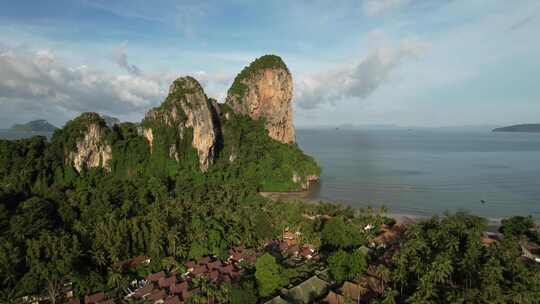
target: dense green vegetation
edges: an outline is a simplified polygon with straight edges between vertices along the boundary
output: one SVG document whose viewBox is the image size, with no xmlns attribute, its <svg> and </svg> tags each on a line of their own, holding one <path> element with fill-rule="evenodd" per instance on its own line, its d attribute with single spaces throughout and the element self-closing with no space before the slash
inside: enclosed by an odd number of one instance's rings
<svg viewBox="0 0 540 304">
<path fill-rule="evenodd" d="M 260 190 L 296 190 L 301 186 L 290 178 L 294 174 L 318 174 L 320 170 L 312 158 L 305 155 L 297 146 L 282 144 L 269 138 L 262 121 L 254 121 L 245 116 L 237 115 L 223 106 L 222 116 L 228 113 L 229 118 L 222 126 L 223 136 L 219 138 L 216 162 L 204 174 L 199 168 L 197 153 L 191 145 L 192 129 L 186 127 L 180 137 L 177 129 L 148 119 L 142 123 L 146 127 L 151 127 L 155 133 L 152 152 L 146 139 L 140 135 L 140 125 L 122 122 L 108 129 L 105 120 L 95 113 L 86 113 L 67 123 L 64 128 L 56 130 L 50 142 L 41 137 L 12 141 L 0 141 L 0 260 L 1 302 L 11 302 L 23 295 L 47 295 L 52 299 L 58 298 L 65 283 L 72 282 L 76 296 L 126 286 L 130 276 L 137 277 L 140 273 L 118 275 L 117 262 L 139 255 L 151 255 L 153 262 L 144 272 L 175 268 L 176 263 L 206 255 L 214 255 L 225 259 L 231 245 L 259 246 L 277 235 L 287 225 L 301 219 L 300 212 L 306 212 L 305 207 L 297 208 L 294 220 L 284 216 L 288 207 L 267 202 L 255 194 Z M 100 168 L 85 168 L 79 173 L 74 169 L 67 156 L 77 149 L 77 142 L 84 137 L 92 124 L 98 125 L 100 145 L 111 145 L 112 157 L 107 170 Z M 174 145 L 181 157 L 177 160 L 170 156 L 170 145 Z M 164 102 L 163 111 L 174 96 Z M 232 285 L 231 292 L 240 289 Z"/>
<path fill-rule="evenodd" d="M 242 177 L 242 179 L 251 181 L 258 190 L 265 191 L 282 191 L 297 190 L 301 187 L 298 182 L 293 182 L 292 177 L 294 173 L 302 177 L 313 174 L 319 176 L 320 169 L 313 158 L 303 153 L 296 144 L 285 144 L 274 140 L 270 140 L 262 120 L 254 121 L 247 116 L 236 114 L 226 105 L 221 106 L 223 137 L 223 144 L 214 170 L 220 171 L 227 170 Z M 224 118 L 228 113 L 229 119 Z"/>
<path fill-rule="evenodd" d="M 261 297 L 266 297 L 273 294 L 278 288 L 284 287 L 288 283 L 288 279 L 283 270 L 281 266 L 277 263 L 275 258 L 267 253 L 262 256 L 258 258 L 255 266 L 256 268 L 255 276 L 259 287 L 259 292 Z"/>
<path fill-rule="evenodd" d="M 367 258 L 363 252 L 357 249 L 350 253 L 340 250 L 335 253 L 328 258 L 328 262 L 330 273 L 332 277 L 336 282 L 341 283 L 346 280 L 353 280 L 367 269 Z"/>
<path fill-rule="evenodd" d="M 223 302 L 250 303 L 275 297 L 281 288 L 289 288 L 306 280 L 322 269 L 328 269 L 329 278 L 338 285 L 346 281 L 363 282 L 374 294 L 372 302 L 389 303 L 537 303 L 540 298 L 540 268 L 533 262 L 523 262 L 521 245 L 528 241 L 539 242 L 540 236 L 531 217 L 515 217 L 503 220 L 500 230 L 505 238 L 489 245 L 482 244 L 481 237 L 487 226 L 487 220 L 461 212 L 433 218 L 408 226 L 405 235 L 392 246 L 365 248 L 384 225 L 391 228 L 396 222 L 373 209 L 360 210 L 339 205 L 268 201 L 257 195 L 260 190 L 297 190 L 301 185 L 290 178 L 295 173 L 300 176 L 320 173 L 318 165 L 295 145 L 282 144 L 269 138 L 263 121 L 254 121 L 246 116 L 236 114 L 226 105 L 220 105 L 221 126 L 214 164 L 205 172 L 200 172 L 196 150 L 191 147 L 192 130 L 187 127 L 179 137 L 178 130 L 154 120 L 145 120 L 142 125 L 151 128 L 155 134 L 152 150 L 141 132 L 141 125 L 127 123 L 116 124 L 111 128 L 95 113 L 83 114 L 55 132 L 50 143 L 43 137 L 0 142 L 0 303 L 17 303 L 25 295 L 46 296 L 54 303 L 62 298 L 66 283 L 71 283 L 77 297 L 102 290 L 118 296 L 131 280 L 160 270 L 185 272 L 184 261 L 210 255 L 226 260 L 229 247 L 240 245 L 263 252 L 268 241 L 279 238 L 286 228 L 300 233 L 300 244 L 308 243 L 319 248 L 320 260 L 296 264 L 286 253 L 269 251 L 258 257 L 254 266 L 246 265 L 246 275 L 236 283 L 217 286 L 202 278 L 194 280 L 193 285 L 202 290 L 192 300 L 201 303 L 212 297 Z M 101 144 L 111 145 L 112 157 L 107 170 L 100 168 L 84 168 L 79 174 L 65 158 L 86 133 L 90 124 L 99 125 Z M 152 257 L 152 264 L 130 270 L 120 269 L 119 262 L 140 255 Z M 181 156 L 178 160 L 170 156 L 171 144 Z"/>
<path fill-rule="evenodd" d="M 409 227 L 406 238 L 393 260 L 391 280 L 387 287 L 397 292 L 387 292 L 396 302 L 425 303 L 537 303 L 540 298 L 540 272 L 538 266 L 525 264 L 520 258 L 521 252 L 519 244 L 512 235 L 505 235 L 502 241 L 487 245 L 482 244 L 480 237 L 487 227 L 487 223 L 485 219 L 463 213 L 433 218 Z"/>
</svg>

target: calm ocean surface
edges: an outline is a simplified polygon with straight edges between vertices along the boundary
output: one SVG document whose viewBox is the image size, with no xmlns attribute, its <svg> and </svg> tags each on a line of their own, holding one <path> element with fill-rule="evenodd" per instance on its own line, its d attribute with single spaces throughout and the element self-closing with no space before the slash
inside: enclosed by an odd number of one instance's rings
<svg viewBox="0 0 540 304">
<path fill-rule="evenodd" d="M 463 209 L 495 220 L 512 215 L 531 215 L 540 222 L 540 134 L 522 133 L 497 133 L 477 131 L 405 130 L 367 130 L 363 131 L 341 130 L 297 130 L 297 140 L 304 151 L 317 159 L 323 170 L 320 184 L 310 193 L 310 198 L 327 201 L 340 202 L 359 207 L 385 205 L 391 213 L 400 213 L 421 216 L 425 216 Z"/>
<path fill-rule="evenodd" d="M 531 215 L 540 222 L 540 134 L 517 133 L 467 132 L 432 130 L 365 130 L 361 131 L 345 130 L 302 130 L 297 130 L 297 141 L 305 152 L 315 157 L 323 169 L 320 183 L 314 187 L 309 198 L 326 201 L 341 202 L 359 207 L 386 205 L 391 213 L 399 213 L 417 216 L 425 216 L 463 209 L 494 220 L 513 215 Z M 51 136 L 51 133 L 31 133 L 0 130 L 0 138 L 12 139 L 37 135 Z"/>
</svg>

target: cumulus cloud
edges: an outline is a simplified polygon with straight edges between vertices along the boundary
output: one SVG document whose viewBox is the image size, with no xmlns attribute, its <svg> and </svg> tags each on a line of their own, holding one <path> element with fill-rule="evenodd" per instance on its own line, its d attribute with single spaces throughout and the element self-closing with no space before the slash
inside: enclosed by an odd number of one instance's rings
<svg viewBox="0 0 540 304">
<path fill-rule="evenodd" d="M 130 64 L 129 63 L 127 58 L 126 49 L 127 51 L 128 42 L 124 40 L 119 46 L 114 49 L 114 60 L 118 65 L 124 69 L 129 73 L 137 76 L 141 75 L 141 71 L 136 65 Z"/>
<path fill-rule="evenodd" d="M 314 75 L 301 75 L 297 81 L 296 86 L 296 90 L 297 94 L 296 103 L 300 108 L 307 109 L 312 109 L 324 104 L 334 104 L 341 99 L 348 98 L 364 99 L 370 95 L 389 80 L 391 73 L 395 69 L 407 59 L 419 57 L 424 51 L 426 47 L 423 43 L 415 39 L 409 38 L 402 40 L 398 47 L 381 47 L 376 49 L 363 58 L 358 62 L 346 65 L 349 67 L 324 72 Z"/>
<path fill-rule="evenodd" d="M 404 6 L 408 4 L 411 0 L 365 0 L 363 3 L 363 8 L 365 13 L 370 16 L 381 15 L 388 12 Z"/>
<path fill-rule="evenodd" d="M 35 52 L 24 52 L 12 49 L 2 49 L 0 53 L 0 104 L 3 109 L 10 109 L 14 112 L 35 113 L 43 112 L 48 113 L 77 113 L 87 111 L 92 111 L 106 113 L 114 115 L 125 116 L 145 110 L 163 98 L 165 93 L 159 80 L 139 76 L 131 74 L 127 75 L 112 76 L 87 66 L 71 67 L 57 59 L 51 50 L 42 50 Z M 7 119 L 12 117 L 1 117 Z"/>
</svg>

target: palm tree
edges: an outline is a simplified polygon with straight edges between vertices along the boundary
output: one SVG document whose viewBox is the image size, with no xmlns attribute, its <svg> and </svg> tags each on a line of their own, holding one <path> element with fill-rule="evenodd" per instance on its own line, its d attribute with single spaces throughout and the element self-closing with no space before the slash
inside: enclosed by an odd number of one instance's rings
<svg viewBox="0 0 540 304">
<path fill-rule="evenodd" d="M 13 288 L 7 288 L 0 290 L 0 302 L 2 303 L 9 304 L 13 304 L 20 303 L 21 291 L 19 287 L 19 285 L 15 285 Z"/>
<path fill-rule="evenodd" d="M 376 266 L 370 265 L 368 268 L 367 273 L 369 276 L 367 281 L 369 288 L 379 295 L 383 294 L 388 282 L 390 281 L 390 276 L 391 274 L 389 269 L 383 265 Z"/>
<path fill-rule="evenodd" d="M 104 250 L 95 249 L 93 250 L 91 250 L 91 252 L 92 258 L 97 265 L 97 266 L 102 267 L 108 264 L 108 262 L 104 252 L 102 251 Z"/>
<path fill-rule="evenodd" d="M 108 278 L 107 285 L 109 288 L 119 288 L 122 282 L 122 278 L 123 278 L 121 271 L 117 268 L 109 268 L 108 274 Z"/>
</svg>

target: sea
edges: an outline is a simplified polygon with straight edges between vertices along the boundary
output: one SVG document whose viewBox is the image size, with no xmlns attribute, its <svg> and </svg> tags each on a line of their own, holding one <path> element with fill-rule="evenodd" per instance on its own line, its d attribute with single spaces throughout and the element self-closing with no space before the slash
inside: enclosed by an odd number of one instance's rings
<svg viewBox="0 0 540 304">
<path fill-rule="evenodd" d="M 406 129 L 385 130 L 377 129 L 344 130 L 340 129 L 298 129 L 297 140 L 300 147 L 318 161 L 322 169 L 321 181 L 311 189 L 309 199 L 331 202 L 339 202 L 356 207 L 386 207 L 390 213 L 423 217 L 464 210 L 497 222 L 503 218 L 515 215 L 530 215 L 540 223 L 540 133 L 501 133 L 488 130 Z"/>
<path fill-rule="evenodd" d="M 322 167 L 321 179 L 307 194 L 309 200 L 344 203 L 351 206 L 364 208 L 371 207 L 377 209 L 384 205 L 389 213 L 417 217 L 424 217 L 462 210 L 488 218 L 493 222 L 514 215 L 530 215 L 540 223 L 540 133 L 513 133 L 493 132 L 487 130 L 407 129 L 297 129 L 298 145 L 308 154 L 312 155 Z M 51 132 L 16 132 L 0 129 L 0 139 L 14 139 L 42 135 L 50 138 Z"/>
</svg>

